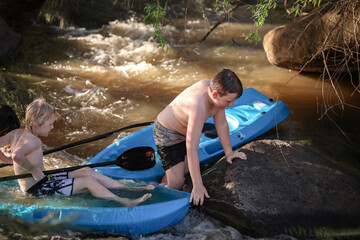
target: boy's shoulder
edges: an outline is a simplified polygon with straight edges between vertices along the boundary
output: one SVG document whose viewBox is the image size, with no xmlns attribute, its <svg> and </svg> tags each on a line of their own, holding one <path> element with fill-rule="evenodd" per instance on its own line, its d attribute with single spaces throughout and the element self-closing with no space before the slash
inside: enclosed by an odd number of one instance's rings
<svg viewBox="0 0 360 240">
<path fill-rule="evenodd" d="M 9 134 L 11 133 L 12 134 L 12 138 L 15 138 L 18 142 L 21 138 L 22 141 L 26 141 L 27 142 L 35 145 L 39 145 L 40 146 L 42 142 L 41 142 L 40 138 L 36 136 L 30 132 L 24 129 L 16 129 L 12 131 Z"/>
<path fill-rule="evenodd" d="M 210 81 L 212 80 L 209 79 L 205 79 L 198 81 L 197 84 L 201 84 L 202 87 L 208 87 L 210 85 Z"/>
<path fill-rule="evenodd" d="M 190 92 L 191 95 L 200 95 L 205 92 L 207 92 L 207 90 L 210 84 L 210 80 L 207 79 L 201 80 L 197 82 L 196 82 L 184 91 L 186 92 Z"/>
</svg>

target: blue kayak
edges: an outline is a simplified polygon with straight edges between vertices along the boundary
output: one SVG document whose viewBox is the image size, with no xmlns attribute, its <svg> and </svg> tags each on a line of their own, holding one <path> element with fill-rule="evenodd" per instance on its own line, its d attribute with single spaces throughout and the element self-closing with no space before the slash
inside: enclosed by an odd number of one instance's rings
<svg viewBox="0 0 360 240">
<path fill-rule="evenodd" d="M 39 198 L 24 196 L 15 190 L 19 187 L 16 181 L 13 181 L 0 184 L 0 195 L 3 196 L 0 202 L 0 214 L 3 219 L 20 219 L 29 225 L 36 226 L 40 229 L 45 230 L 58 225 L 57 230 L 64 229 L 79 231 L 103 231 L 130 236 L 153 233 L 169 225 L 174 225 L 183 219 L 188 212 L 190 205 L 189 200 L 190 194 L 185 192 L 169 189 L 159 186 L 150 191 L 133 191 L 113 190 L 118 196 L 136 198 L 142 196 L 144 193 L 151 192 L 153 196 L 143 203 L 132 208 L 123 207 L 118 203 L 95 198 L 88 194 L 77 195 L 68 197 L 62 195 L 41 197 Z"/>
<path fill-rule="evenodd" d="M 150 125 L 125 137 L 110 145 L 89 161 L 90 164 L 112 161 L 121 158 L 126 159 L 127 162 L 121 167 L 114 165 L 98 168 L 97 171 L 114 179 L 129 179 L 143 181 L 160 181 L 165 173 L 158 155 L 153 136 L 153 126 Z M 233 148 L 240 146 L 263 134 L 282 122 L 289 116 L 289 110 L 285 104 L 281 101 L 276 102 L 252 88 L 244 90 L 243 95 L 235 101 L 233 106 L 226 108 L 225 112 L 229 127 L 231 143 Z M 220 142 L 217 136 L 213 118 L 211 117 L 206 121 L 200 141 L 198 150 L 200 165 L 203 166 L 211 163 L 224 153 Z M 152 150 L 153 158 L 146 156 L 151 155 Z M 133 165 L 128 167 L 126 165 Z"/>
</svg>

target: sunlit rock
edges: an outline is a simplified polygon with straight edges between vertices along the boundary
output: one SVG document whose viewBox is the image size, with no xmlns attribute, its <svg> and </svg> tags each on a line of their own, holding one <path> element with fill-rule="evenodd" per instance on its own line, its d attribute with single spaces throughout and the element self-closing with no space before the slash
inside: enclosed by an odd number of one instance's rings
<svg viewBox="0 0 360 240">
<path fill-rule="evenodd" d="M 353 1 L 343 0 L 333 5 L 330 4 L 319 7 L 308 14 L 295 20 L 291 23 L 287 25 L 277 27 L 266 34 L 263 40 L 263 46 L 270 63 L 280 67 L 311 72 L 323 72 L 326 61 L 326 70 L 332 72 L 358 71 L 358 67 L 359 45 L 360 34 L 359 23 L 360 1 Z M 342 6 L 337 8 L 337 4 Z M 350 4 L 343 4 L 346 2 Z"/>
<path fill-rule="evenodd" d="M 237 229 L 244 234 L 254 236 L 273 236 L 281 234 L 287 234 L 295 237 L 306 238 L 317 236 L 338 236 L 343 234 L 347 236 L 360 234 L 360 178 L 340 168 L 309 148 L 301 145 L 277 140 L 260 140 L 244 145 L 241 150 L 247 154 L 248 160 L 236 159 L 231 166 L 225 160 L 221 161 L 210 171 L 204 177 L 204 184 L 211 198 L 205 200 L 204 204 L 200 209 L 205 213 Z"/>
</svg>

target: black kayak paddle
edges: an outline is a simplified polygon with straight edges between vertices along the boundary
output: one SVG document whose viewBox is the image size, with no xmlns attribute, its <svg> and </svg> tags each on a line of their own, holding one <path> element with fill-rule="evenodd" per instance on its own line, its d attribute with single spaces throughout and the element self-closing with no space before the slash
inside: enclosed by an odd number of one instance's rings
<svg viewBox="0 0 360 240">
<path fill-rule="evenodd" d="M 112 165 L 116 165 L 127 170 L 136 171 L 148 169 L 155 166 L 155 153 L 153 148 L 149 147 L 136 147 L 126 151 L 122 154 L 114 161 L 110 161 L 91 164 L 85 165 L 76 166 L 64 168 L 49 170 L 44 171 L 44 175 L 73 171 L 81 168 L 88 167 L 92 168 Z M 27 174 L 14 175 L 12 176 L 0 177 L 0 182 L 32 177 L 32 174 L 26 173 Z"/>
<path fill-rule="evenodd" d="M 143 123 L 139 123 L 127 126 L 113 131 L 96 136 L 68 144 L 51 149 L 47 150 L 43 152 L 43 155 L 46 155 L 55 152 L 59 151 L 76 146 L 91 142 L 105 138 L 110 136 L 118 132 L 133 128 L 147 126 L 147 125 L 151 125 L 154 122 L 145 122 Z M 0 164 L 0 168 L 8 166 L 12 166 L 12 164 L 10 163 L 3 163 L 5 164 Z"/>
</svg>

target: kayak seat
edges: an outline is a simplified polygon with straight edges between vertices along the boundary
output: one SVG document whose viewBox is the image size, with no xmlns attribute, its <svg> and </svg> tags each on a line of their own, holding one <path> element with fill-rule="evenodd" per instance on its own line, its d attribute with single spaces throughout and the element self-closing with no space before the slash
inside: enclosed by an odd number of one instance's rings
<svg viewBox="0 0 360 240">
<path fill-rule="evenodd" d="M 155 166 L 156 161 L 155 160 L 155 152 L 153 148 L 149 147 L 136 147 L 130 149 L 126 151 L 117 158 L 117 162 L 118 160 L 120 162 L 119 166 L 127 170 L 133 171 L 137 171 L 149 169 Z"/>
<path fill-rule="evenodd" d="M 206 137 L 213 139 L 218 137 L 216 129 L 214 124 L 212 123 L 205 123 L 203 129 L 202 128 L 202 133 L 204 133 Z"/>
</svg>

